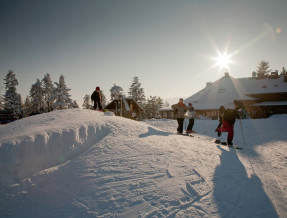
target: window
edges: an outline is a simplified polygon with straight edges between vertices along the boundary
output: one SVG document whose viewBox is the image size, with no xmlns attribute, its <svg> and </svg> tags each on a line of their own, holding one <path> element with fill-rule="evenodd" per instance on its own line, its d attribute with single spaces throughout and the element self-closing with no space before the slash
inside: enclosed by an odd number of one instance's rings
<svg viewBox="0 0 287 218">
<path fill-rule="evenodd" d="M 221 93 L 225 93 L 226 90 L 224 89 L 218 89 L 218 91 L 216 92 Z"/>
</svg>

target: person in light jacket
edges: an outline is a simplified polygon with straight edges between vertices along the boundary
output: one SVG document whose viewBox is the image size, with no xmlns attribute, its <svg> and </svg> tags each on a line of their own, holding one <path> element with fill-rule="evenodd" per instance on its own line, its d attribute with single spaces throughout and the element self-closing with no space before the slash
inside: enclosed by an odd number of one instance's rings
<svg viewBox="0 0 287 218">
<path fill-rule="evenodd" d="M 194 123 L 195 111 L 193 106 L 192 103 L 189 103 L 187 112 L 187 116 L 189 119 L 189 123 L 186 131 L 187 135 L 188 133 L 192 133 L 194 132 L 193 129 Z"/>
<path fill-rule="evenodd" d="M 183 131 L 184 115 L 187 111 L 188 108 L 187 107 L 183 102 L 183 100 L 184 99 L 180 98 L 178 103 L 171 106 L 172 109 L 174 110 L 176 119 L 177 119 L 178 124 L 177 133 L 182 135 Z"/>
</svg>

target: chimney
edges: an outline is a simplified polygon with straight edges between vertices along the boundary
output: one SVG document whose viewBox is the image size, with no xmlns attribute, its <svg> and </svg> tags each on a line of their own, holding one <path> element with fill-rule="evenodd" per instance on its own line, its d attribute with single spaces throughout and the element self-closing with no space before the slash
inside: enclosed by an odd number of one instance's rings
<svg viewBox="0 0 287 218">
<path fill-rule="evenodd" d="M 224 77 L 229 77 L 229 73 L 227 72 L 226 71 Z"/>
</svg>

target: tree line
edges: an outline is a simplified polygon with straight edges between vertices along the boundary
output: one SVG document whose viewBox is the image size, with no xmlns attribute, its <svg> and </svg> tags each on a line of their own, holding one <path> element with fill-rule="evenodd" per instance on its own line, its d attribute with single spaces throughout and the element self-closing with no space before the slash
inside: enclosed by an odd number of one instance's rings
<svg viewBox="0 0 287 218">
<path fill-rule="evenodd" d="M 10 111 L 14 113 L 19 117 L 26 117 L 26 116 L 58 110 L 72 108 L 77 108 L 79 107 L 76 101 L 71 99 L 71 95 L 69 95 L 70 90 L 66 85 L 64 76 L 61 74 L 58 82 L 53 82 L 49 73 L 47 73 L 42 80 L 36 78 L 36 82 L 31 86 L 29 94 L 23 101 L 21 95 L 17 91 L 17 87 L 19 84 L 15 74 L 13 70 L 9 70 L 8 73 L 4 79 L 5 83 L 5 92 L 3 96 L 0 96 L 0 111 Z M 127 98 L 133 98 L 145 111 L 148 118 L 156 117 L 160 108 L 164 107 L 163 99 L 157 96 L 150 96 L 146 99 L 145 94 L 138 77 L 135 76 L 129 89 Z M 115 85 L 110 89 L 111 95 L 110 94 L 111 101 L 117 98 L 124 93 L 122 88 Z M 83 103 L 82 107 L 85 109 L 93 109 L 90 95 L 86 94 L 83 99 Z M 107 99 L 102 89 L 101 91 L 103 99 L 103 106 L 107 105 Z M 165 106 L 169 106 L 166 101 Z"/>
<path fill-rule="evenodd" d="M 134 99 L 144 110 L 147 118 L 152 118 L 157 117 L 159 113 L 159 109 L 163 107 L 164 106 L 169 106 L 169 105 L 166 101 L 165 105 L 162 98 L 158 96 L 149 96 L 147 99 L 138 77 L 136 76 L 134 77 L 133 78 L 132 83 L 130 86 L 127 96 L 123 95 L 124 91 L 121 87 L 114 84 L 112 88 L 108 91 L 110 91 L 110 97 L 111 101 L 112 101 L 121 97 L 119 96 L 125 96 L 125 97 Z M 90 95 L 86 94 L 83 100 L 83 105 L 81 106 L 85 109 L 91 109 L 93 106 L 90 97 Z M 101 93 L 103 97 L 103 106 L 107 105 L 106 104 L 106 97 L 102 90 L 101 89 Z"/>
<path fill-rule="evenodd" d="M 0 99 L 0 110 L 11 111 L 18 115 L 19 117 L 23 117 L 36 114 L 41 113 L 57 110 L 71 108 L 78 108 L 77 102 L 72 100 L 68 92 L 72 89 L 67 88 L 64 77 L 65 76 L 61 75 L 58 82 L 53 82 L 49 74 L 47 73 L 42 80 L 38 79 L 36 81 L 30 88 L 30 93 L 25 99 L 23 103 L 21 95 L 17 91 L 18 81 L 15 74 L 11 69 L 8 73 L 4 79 L 5 83 L 5 93 Z"/>
<path fill-rule="evenodd" d="M 256 77 L 260 79 L 264 79 L 270 77 L 270 76 L 276 78 L 279 76 L 278 70 L 273 71 L 275 72 L 270 72 L 273 70 L 269 68 L 271 67 L 270 66 L 268 61 L 263 60 L 261 61 L 260 61 L 257 67 L 257 70 L 253 72 L 252 73 L 252 77 Z M 282 67 L 282 69 L 280 73 L 280 75 L 286 75 L 287 73 L 286 68 L 284 67 Z M 271 73 L 271 76 L 270 74 Z"/>
</svg>

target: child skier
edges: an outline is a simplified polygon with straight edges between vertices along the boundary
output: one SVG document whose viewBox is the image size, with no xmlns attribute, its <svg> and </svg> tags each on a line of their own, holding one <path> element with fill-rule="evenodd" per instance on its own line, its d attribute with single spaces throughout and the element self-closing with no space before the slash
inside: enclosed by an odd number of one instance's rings
<svg viewBox="0 0 287 218">
<path fill-rule="evenodd" d="M 93 101 L 94 103 L 94 110 L 98 109 L 97 108 L 98 105 L 100 111 L 103 111 L 101 104 L 102 102 L 102 96 L 100 91 L 100 87 L 96 87 L 96 89 L 91 96 L 92 103 Z"/>
<path fill-rule="evenodd" d="M 186 131 L 187 135 L 188 133 L 192 133 L 194 132 L 193 129 L 194 123 L 195 111 L 193 105 L 192 107 L 192 103 L 189 103 L 188 105 L 188 109 L 186 113 L 188 118 L 189 118 L 189 123 Z"/>
<path fill-rule="evenodd" d="M 219 118 L 220 123 L 219 124 L 217 128 L 218 136 L 219 137 L 221 136 L 221 132 L 228 132 L 227 140 L 227 144 L 230 146 L 234 145 L 233 144 L 232 139 L 233 141 L 234 131 L 234 124 L 236 120 L 237 114 L 239 109 L 241 108 L 238 101 L 236 100 L 234 100 L 234 109 L 226 109 L 222 106 L 220 107 Z M 220 139 L 218 139 L 214 142 L 219 143 L 220 141 Z"/>
</svg>

